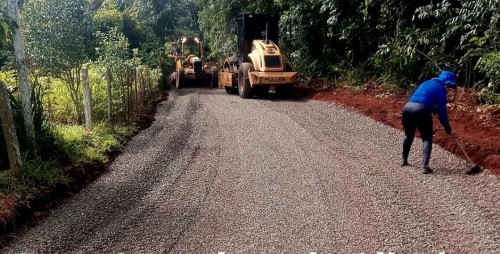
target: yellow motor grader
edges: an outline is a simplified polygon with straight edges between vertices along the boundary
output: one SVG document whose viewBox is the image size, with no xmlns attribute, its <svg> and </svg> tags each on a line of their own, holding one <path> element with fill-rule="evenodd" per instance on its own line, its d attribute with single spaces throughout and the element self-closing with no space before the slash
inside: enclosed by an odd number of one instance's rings
<svg viewBox="0 0 500 254">
<path fill-rule="evenodd" d="M 218 76 L 217 69 L 209 63 L 204 62 L 203 40 L 198 37 L 181 37 L 178 41 L 171 43 L 171 50 L 167 57 L 174 59 L 175 65 L 175 70 L 171 77 L 172 83 L 175 83 L 176 88 L 180 89 L 194 84 L 201 85 L 209 83 L 210 87 L 216 87 L 218 83 Z"/>
<path fill-rule="evenodd" d="M 278 40 L 278 25 L 279 17 L 274 14 L 241 14 L 237 19 L 238 54 L 225 59 L 223 66 L 219 73 L 219 82 L 229 94 L 238 92 L 240 98 L 251 98 L 254 94 L 259 95 L 264 95 L 268 93 L 271 87 L 274 87 L 278 96 L 285 97 L 289 96 L 296 82 L 297 77 L 297 73 L 290 70 L 285 58 L 277 44 Z"/>
</svg>

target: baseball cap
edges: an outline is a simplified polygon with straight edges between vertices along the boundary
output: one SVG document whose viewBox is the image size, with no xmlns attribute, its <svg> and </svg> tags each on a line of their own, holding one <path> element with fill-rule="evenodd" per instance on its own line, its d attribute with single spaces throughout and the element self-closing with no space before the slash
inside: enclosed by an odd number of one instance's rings
<svg viewBox="0 0 500 254">
<path fill-rule="evenodd" d="M 445 84 L 452 86 L 452 87 L 456 87 L 456 75 L 454 72 L 445 70 L 440 73 L 437 79 L 441 80 Z"/>
</svg>

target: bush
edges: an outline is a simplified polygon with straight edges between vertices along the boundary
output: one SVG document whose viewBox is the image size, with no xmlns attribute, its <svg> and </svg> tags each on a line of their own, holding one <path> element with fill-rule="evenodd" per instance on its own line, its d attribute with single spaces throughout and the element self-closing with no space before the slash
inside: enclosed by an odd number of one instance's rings
<svg viewBox="0 0 500 254">
<path fill-rule="evenodd" d="M 366 79 L 367 77 L 364 69 L 360 68 L 354 68 L 346 72 L 345 76 L 342 77 L 342 79 L 346 81 L 350 84 L 357 86 L 362 85 L 366 82 Z"/>
<path fill-rule="evenodd" d="M 383 76 L 386 83 L 395 84 L 400 87 L 407 87 L 416 80 L 415 73 L 420 72 L 421 67 L 419 64 L 419 57 L 414 47 L 403 42 L 397 39 L 395 39 L 387 44 L 379 46 L 379 50 L 374 54 L 373 60 L 375 67 Z"/>
<path fill-rule="evenodd" d="M 490 82 L 488 85 L 489 90 L 495 92 L 497 92 L 500 84 L 500 53 L 498 50 L 497 52 L 493 52 L 486 54 L 482 57 L 481 57 L 476 66 L 476 67 L 479 71 L 483 73 L 489 78 L 490 78 Z"/>
</svg>

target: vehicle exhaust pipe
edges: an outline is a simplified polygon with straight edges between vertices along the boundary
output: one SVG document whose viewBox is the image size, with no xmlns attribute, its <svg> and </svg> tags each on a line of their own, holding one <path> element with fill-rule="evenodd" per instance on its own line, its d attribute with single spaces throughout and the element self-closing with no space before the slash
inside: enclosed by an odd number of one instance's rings
<svg viewBox="0 0 500 254">
<path fill-rule="evenodd" d="M 265 38 L 265 43 L 268 44 L 269 44 L 268 31 L 268 23 L 266 23 Z"/>
</svg>

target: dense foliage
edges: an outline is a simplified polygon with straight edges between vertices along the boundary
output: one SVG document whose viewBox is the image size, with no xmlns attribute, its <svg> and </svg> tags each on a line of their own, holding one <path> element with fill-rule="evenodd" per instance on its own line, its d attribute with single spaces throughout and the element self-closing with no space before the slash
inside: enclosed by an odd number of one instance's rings
<svg viewBox="0 0 500 254">
<path fill-rule="evenodd" d="M 167 0 L 150 1 L 128 0 L 26 0 L 19 1 L 20 7 L 21 23 L 17 24 L 5 15 L 8 9 L 5 1 L 0 1 L 0 77 L 10 88 L 12 105 L 17 132 L 26 166 L 33 160 L 52 160 L 71 151 L 59 151 L 67 149 L 61 141 L 56 141 L 58 135 L 56 130 L 67 124 L 81 124 L 83 120 L 83 94 L 81 69 L 88 69 L 93 103 L 93 118 L 100 130 L 107 130 L 98 123 L 106 120 L 108 96 L 106 92 L 106 71 L 110 69 L 112 80 L 112 117 L 120 124 L 129 124 L 145 110 L 158 90 L 159 70 L 149 70 L 157 68 L 165 42 L 177 39 L 181 31 L 197 30 L 197 6 L 194 1 L 182 2 Z M 23 124 L 23 118 L 20 112 L 19 92 L 13 57 L 11 31 L 16 27 L 20 27 L 23 33 L 31 86 L 34 92 L 33 113 L 37 135 L 37 150 L 42 152 L 35 156 L 26 156 L 27 146 Z M 8 166 L 3 134 L 0 127 L 0 170 Z M 134 72 L 139 65 L 140 75 Z M 108 135 L 100 131 L 97 136 Z M 139 82 L 135 77 L 144 79 Z"/>
<path fill-rule="evenodd" d="M 262 13 L 275 12 L 280 14 L 280 43 L 294 67 L 304 76 L 313 77 L 341 78 L 357 82 L 376 77 L 383 77 L 385 82 L 404 87 L 417 84 L 420 80 L 436 74 L 439 69 L 447 68 L 459 72 L 460 83 L 467 87 L 479 87 L 497 91 L 499 82 L 497 72 L 500 37 L 497 24 L 500 16 L 500 0 L 464 0 L 417 1 L 387 0 L 380 1 L 366 0 L 313 0 L 309 1 L 289 0 L 192 0 L 184 1 L 162 0 L 76 0 L 72 1 L 50 0 L 26 0 L 22 9 L 25 24 L 26 42 L 38 69 L 57 73 L 77 62 L 98 59 L 94 49 L 98 44 L 97 32 L 107 33 L 113 29 L 127 37 L 129 49 L 140 48 L 137 55 L 143 62 L 152 66 L 157 64 L 166 44 L 182 36 L 202 33 L 209 48 L 209 55 L 219 61 L 236 52 L 235 18 L 238 14 L 246 12 Z M 0 20 L 1 34 L 7 34 L 6 21 Z"/>
<path fill-rule="evenodd" d="M 6 45 L 7 47 L 10 42 L 11 30 L 17 25 L 7 14 L 7 2 L 5 1 L 0 1 L 0 47 L 5 47 Z"/>
<path fill-rule="evenodd" d="M 87 1 L 83 0 L 65 1 L 67 0 L 53 0 L 49 1 L 39 0 L 33 0 L 25 3 L 24 14 L 24 27 L 25 43 L 27 48 L 27 52 L 31 55 L 33 63 L 40 72 L 40 73 L 63 79 L 68 90 L 77 115 L 78 122 L 81 122 L 83 111 L 80 94 L 81 84 L 80 71 L 84 63 L 89 59 L 92 43 L 92 19 L 87 15 L 84 7 Z"/>
<path fill-rule="evenodd" d="M 200 0 L 200 25 L 212 50 L 212 55 L 220 60 L 235 53 L 234 19 L 241 12 L 276 12 L 280 14 L 280 43 L 294 67 L 303 75 L 310 77 L 342 78 L 355 83 L 360 83 L 370 78 L 383 77 L 386 83 L 404 87 L 414 85 L 423 79 L 434 75 L 441 69 L 452 69 L 459 73 L 460 83 L 467 87 L 477 86 L 488 87 L 492 91 L 498 91 L 498 62 L 500 31 L 497 25 L 500 14 L 500 0 L 469 0 L 413 1 L 391 0 L 376 1 L 370 0 L 313 0 L 309 1 L 285 0 L 238 1 L 234 0 Z"/>
</svg>

